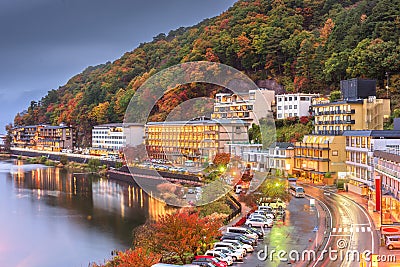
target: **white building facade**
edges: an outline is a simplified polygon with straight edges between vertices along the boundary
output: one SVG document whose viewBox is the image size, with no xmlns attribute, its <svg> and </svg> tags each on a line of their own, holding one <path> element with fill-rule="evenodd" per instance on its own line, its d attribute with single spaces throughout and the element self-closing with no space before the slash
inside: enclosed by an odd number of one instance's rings
<svg viewBox="0 0 400 267">
<path fill-rule="evenodd" d="M 272 107 L 274 104 L 275 98 L 275 91 L 271 90 L 265 89 L 260 88 L 259 90 L 249 90 L 249 93 L 240 94 L 220 93 L 216 94 L 214 106 L 214 110 L 210 118 L 217 119 L 240 119 L 250 124 L 254 123 L 258 124 L 258 120 L 269 115 L 272 111 Z"/>
<path fill-rule="evenodd" d="M 396 130 L 355 130 L 353 131 L 344 131 L 343 136 L 346 136 L 346 175 L 349 180 L 348 186 L 348 190 L 361 195 L 366 195 L 369 193 L 369 189 L 374 183 L 374 176 L 373 178 L 375 164 L 373 155 L 375 151 L 385 151 L 391 149 L 400 149 L 400 131 Z"/>
<path fill-rule="evenodd" d="M 311 100 L 315 97 L 319 97 L 319 94 L 305 94 L 298 93 L 294 94 L 288 94 L 276 95 L 276 119 L 285 119 L 289 117 L 296 117 L 309 116 L 310 112 Z"/>
<path fill-rule="evenodd" d="M 126 145 L 135 146 L 143 143 L 144 139 L 144 125 L 137 124 L 109 123 L 111 124 L 106 124 L 94 126 L 92 130 L 92 147 L 100 149 L 117 151 L 126 146 Z"/>
</svg>

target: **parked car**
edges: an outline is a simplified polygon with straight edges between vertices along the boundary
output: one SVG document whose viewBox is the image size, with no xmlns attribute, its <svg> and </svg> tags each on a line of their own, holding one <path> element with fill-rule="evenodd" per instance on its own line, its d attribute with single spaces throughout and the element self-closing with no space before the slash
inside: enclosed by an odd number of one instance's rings
<svg viewBox="0 0 400 267">
<path fill-rule="evenodd" d="M 264 235 L 264 233 L 260 230 L 253 227 L 247 226 L 249 225 L 244 225 L 244 227 L 245 227 L 251 231 L 252 232 L 257 234 L 259 239 L 263 239 Z"/>
<path fill-rule="evenodd" d="M 240 253 L 244 256 L 247 254 L 247 250 L 239 246 L 232 244 L 233 243 L 222 241 L 224 242 L 218 242 L 214 243 L 214 249 L 217 248 L 228 248 Z"/>
<path fill-rule="evenodd" d="M 257 240 L 255 239 L 249 238 L 241 234 L 233 233 L 225 233 L 221 238 L 220 240 L 228 239 L 232 239 L 237 240 L 245 244 L 247 244 L 251 246 L 256 246 L 257 244 Z"/>
<path fill-rule="evenodd" d="M 227 263 L 228 265 L 229 266 L 233 264 L 233 258 L 231 256 L 227 255 L 220 251 L 211 250 L 207 250 L 205 254 L 206 256 L 210 256 Z"/>
<path fill-rule="evenodd" d="M 274 213 L 273 213 L 271 209 L 271 211 L 257 210 L 252 213 L 253 214 L 257 214 L 266 216 L 268 218 L 274 219 L 275 217 Z"/>
<path fill-rule="evenodd" d="M 212 262 L 203 261 L 199 260 L 200 261 L 194 260 L 190 266 L 194 266 L 207 267 L 219 267 Z"/>
<path fill-rule="evenodd" d="M 257 234 L 255 234 L 249 231 L 247 228 L 243 227 L 227 227 L 226 233 L 237 233 L 242 234 L 246 236 L 254 239 L 258 239 L 258 238 Z"/>
<path fill-rule="evenodd" d="M 258 210 L 269 212 L 267 211 L 272 212 L 273 212 L 273 208 L 269 206 L 261 205 L 259 207 L 258 205 Z"/>
<path fill-rule="evenodd" d="M 273 219 L 267 217 L 263 215 L 257 214 L 252 214 L 247 218 L 250 219 L 254 219 L 252 218 L 256 219 L 255 218 L 261 219 L 267 222 L 267 223 L 271 223 L 271 224 L 273 223 Z"/>
<path fill-rule="evenodd" d="M 234 247 L 232 248 L 236 250 L 241 249 L 242 249 L 246 252 L 244 254 L 245 256 L 248 252 L 252 252 L 254 251 L 254 247 L 248 244 L 242 243 L 241 241 L 233 239 L 225 239 L 221 242 L 228 243 L 229 243 Z"/>
<path fill-rule="evenodd" d="M 192 262 L 192 264 L 197 264 L 197 262 L 208 262 L 213 264 L 218 267 L 227 267 L 228 265 L 227 263 L 216 258 L 211 256 L 203 255 L 199 255 L 201 256 L 195 256 L 195 261 Z"/>
<path fill-rule="evenodd" d="M 182 266 L 182 265 L 166 264 L 167 263 L 156 263 L 158 264 L 154 264 L 150 267 L 182 267 Z M 189 264 L 185 264 L 187 265 L 183 265 L 183 266 L 189 267 L 202 267 L 201 265 Z M 216 265 L 214 265 L 209 266 L 212 267 Z M 203 266 L 205 266 L 204 264 Z"/>
<path fill-rule="evenodd" d="M 396 235 L 392 236 L 386 236 L 386 246 L 389 250 L 396 249 L 400 248 L 400 237 L 399 235 Z"/>
<path fill-rule="evenodd" d="M 220 247 L 212 249 L 215 251 L 219 251 L 227 255 L 231 256 L 234 262 L 237 261 L 243 261 L 243 254 L 237 251 L 231 249 L 229 248 Z"/>
<path fill-rule="evenodd" d="M 267 221 L 261 218 L 250 218 L 246 220 L 245 225 L 252 227 L 261 227 L 265 228 L 268 227 L 272 227 L 273 223 L 272 221 Z"/>
<path fill-rule="evenodd" d="M 275 200 L 274 202 L 270 202 L 269 205 L 271 208 L 276 209 L 280 208 L 285 209 L 286 209 L 286 205 L 285 202 L 284 202 L 280 199 Z"/>
</svg>

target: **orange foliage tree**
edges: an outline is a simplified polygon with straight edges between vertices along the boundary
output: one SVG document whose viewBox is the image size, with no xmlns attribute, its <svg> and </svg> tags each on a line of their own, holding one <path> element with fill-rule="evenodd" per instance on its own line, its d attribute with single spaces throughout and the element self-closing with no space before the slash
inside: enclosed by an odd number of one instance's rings
<svg viewBox="0 0 400 267">
<path fill-rule="evenodd" d="M 161 257 L 161 255 L 143 249 L 139 247 L 135 249 L 129 249 L 124 252 L 119 251 L 117 255 L 110 261 L 104 265 L 97 265 L 96 263 L 91 266 L 93 267 L 112 267 L 116 266 L 121 267 L 128 267 L 137 266 L 146 267 L 150 267 L 154 264 L 158 263 Z"/>
<path fill-rule="evenodd" d="M 151 251 L 157 255 L 162 255 L 161 261 L 168 263 L 189 263 L 197 253 L 203 253 L 208 249 L 214 238 L 220 234 L 219 228 L 222 226 L 223 218 L 210 216 L 201 217 L 198 212 L 185 209 L 175 213 L 161 216 L 157 222 L 148 223 L 138 228 L 134 233 L 134 245 L 136 248 L 140 247 L 147 251 Z"/>
<path fill-rule="evenodd" d="M 230 161 L 230 154 L 228 153 L 217 153 L 215 157 L 214 156 L 213 164 L 218 165 L 227 165 Z"/>
</svg>

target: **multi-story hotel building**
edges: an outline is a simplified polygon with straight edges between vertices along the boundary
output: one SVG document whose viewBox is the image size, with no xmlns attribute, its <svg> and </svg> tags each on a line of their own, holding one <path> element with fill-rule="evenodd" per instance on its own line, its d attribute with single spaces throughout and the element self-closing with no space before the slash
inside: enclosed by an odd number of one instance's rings
<svg viewBox="0 0 400 267">
<path fill-rule="evenodd" d="M 400 224 L 400 151 L 398 146 L 397 149 L 393 149 L 384 151 L 374 151 L 374 157 L 375 165 L 374 172 L 376 192 L 373 192 L 370 203 L 374 204 L 374 210 L 381 211 L 382 225 L 389 224 Z"/>
<path fill-rule="evenodd" d="M 284 142 L 274 142 L 268 149 L 262 149 L 262 144 L 237 143 L 233 143 L 225 144 L 225 152 L 231 154 L 231 155 L 240 157 L 242 162 L 246 167 L 248 164 L 251 166 L 252 170 L 264 172 L 274 172 L 278 171 L 282 174 L 291 174 L 291 170 L 293 166 L 294 146 L 292 143 Z"/>
<path fill-rule="evenodd" d="M 345 163 L 345 138 L 341 136 L 306 135 L 301 142 L 296 142 L 295 146 L 294 163 L 293 172 L 305 178 L 315 182 L 323 182 L 327 184 L 333 184 L 335 178 L 345 175 L 346 168 Z"/>
<path fill-rule="evenodd" d="M 288 94 L 276 95 L 276 119 L 285 119 L 289 117 L 293 117 L 310 116 L 310 108 L 312 99 L 319 96 L 319 94 L 307 94 L 298 93 L 294 94 Z"/>
<path fill-rule="evenodd" d="M 251 123 L 257 123 L 258 125 L 258 120 L 269 115 L 272 111 L 272 106 L 274 102 L 275 91 L 260 88 L 259 90 L 249 90 L 249 92 L 244 94 L 238 94 L 220 93 L 216 94 L 213 113 L 211 116 L 212 119 L 239 119 L 243 120 L 247 122 L 251 125 Z"/>
<path fill-rule="evenodd" d="M 396 130 L 360 130 L 356 131 L 346 131 L 342 134 L 346 139 L 346 162 L 347 172 L 346 178 L 349 179 L 348 185 L 348 190 L 361 195 L 368 195 L 371 193 L 370 189 L 374 183 L 374 159 L 373 155 L 375 150 L 385 150 L 400 147 L 400 131 Z"/>
<path fill-rule="evenodd" d="M 18 147 L 29 148 L 41 150 L 54 151 L 59 151 L 62 149 L 73 149 L 74 145 L 73 129 L 70 127 L 62 124 L 58 126 L 42 125 L 18 126 L 13 129 L 13 140 L 12 145 Z"/>
<path fill-rule="evenodd" d="M 383 128 L 384 119 L 390 118 L 390 99 L 377 99 L 373 95 L 368 98 L 366 99 L 357 99 L 332 102 L 326 99 L 317 98 L 313 100 L 312 109 L 315 117 L 314 121 L 315 123 L 313 134 L 324 135 L 341 135 L 346 130 L 382 130 Z"/>
<path fill-rule="evenodd" d="M 184 164 L 187 160 L 191 160 L 198 164 L 207 163 L 212 161 L 216 154 L 224 152 L 224 145 L 229 142 L 248 142 L 248 138 L 247 134 L 248 124 L 242 120 L 209 120 L 203 118 L 189 121 L 178 121 L 150 122 L 146 124 L 145 133 L 146 147 L 149 157 L 159 159 L 165 159 L 180 164 Z"/>
<path fill-rule="evenodd" d="M 246 163 L 251 165 L 253 170 L 259 171 L 263 172 L 263 171 L 280 173 L 281 175 L 288 174 L 292 173 L 294 150 L 294 146 L 292 143 L 284 142 L 275 142 L 267 150 L 253 151 L 248 151 L 243 153 L 243 159 Z"/>
<path fill-rule="evenodd" d="M 364 81 L 357 79 L 347 82 L 342 82 L 341 92 L 344 100 L 331 102 L 325 98 L 314 98 L 312 101 L 312 109 L 314 116 L 314 129 L 312 135 L 305 136 L 302 142 L 297 142 L 295 146 L 295 162 L 294 171 L 300 175 L 314 181 L 323 181 L 328 184 L 332 184 L 336 178 L 345 178 L 346 174 L 346 152 L 345 145 L 346 139 L 343 135 L 343 131 L 356 130 L 382 130 L 384 121 L 390 114 L 390 99 L 377 99 L 372 95 L 366 96 L 363 89 Z M 365 86 L 368 92 L 374 93 L 373 82 L 367 81 Z"/>
<path fill-rule="evenodd" d="M 92 147 L 95 154 L 103 154 L 108 152 L 106 151 L 118 151 L 127 145 L 134 146 L 144 143 L 144 125 L 133 123 L 111 123 L 109 124 L 105 124 L 94 126 L 92 130 Z"/>
</svg>

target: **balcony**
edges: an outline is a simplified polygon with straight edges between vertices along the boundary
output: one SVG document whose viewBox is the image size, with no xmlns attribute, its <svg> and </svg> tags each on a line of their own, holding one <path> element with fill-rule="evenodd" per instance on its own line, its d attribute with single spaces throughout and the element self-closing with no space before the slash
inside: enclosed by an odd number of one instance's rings
<svg viewBox="0 0 400 267">
<path fill-rule="evenodd" d="M 382 174 L 387 175 L 391 177 L 396 179 L 400 179 L 400 172 L 398 171 L 393 170 L 389 168 L 379 165 L 377 165 L 375 169 L 376 171 L 381 173 Z"/>
<path fill-rule="evenodd" d="M 343 121 L 343 124 L 355 124 L 355 120 L 345 120 L 347 121 Z"/>
<path fill-rule="evenodd" d="M 314 132 L 318 135 L 342 135 L 343 133 L 343 131 L 339 130 L 322 130 L 318 131 L 316 131 Z"/>
</svg>

